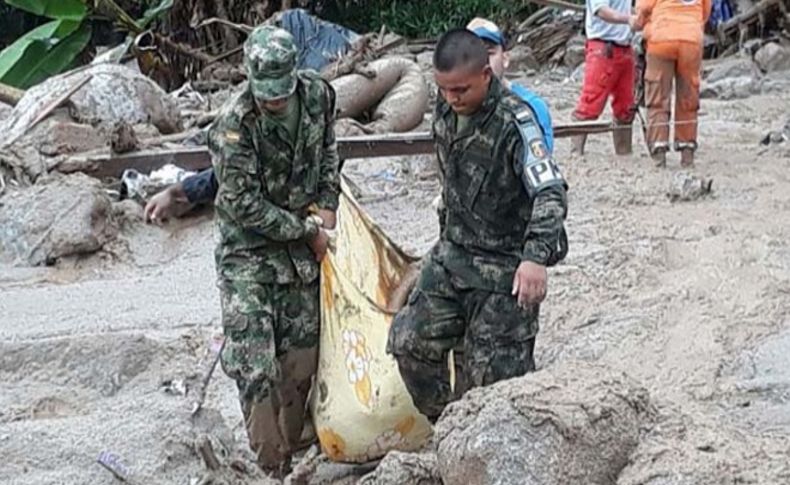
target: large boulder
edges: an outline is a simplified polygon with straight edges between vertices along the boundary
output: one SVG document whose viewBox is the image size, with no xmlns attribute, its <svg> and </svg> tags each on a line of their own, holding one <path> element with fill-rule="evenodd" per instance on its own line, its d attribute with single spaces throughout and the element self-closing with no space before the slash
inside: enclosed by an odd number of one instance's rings
<svg viewBox="0 0 790 485">
<path fill-rule="evenodd" d="M 0 199 L 0 256 L 18 262 L 34 265 L 50 264 L 61 257 L 98 251 L 118 233 L 113 216 L 112 202 L 96 180 L 81 174 L 67 176 L 55 176 L 27 189 L 9 194 Z"/>
<path fill-rule="evenodd" d="M 436 427 L 439 467 L 444 485 L 530 484 L 614 484 L 621 470 L 627 465 L 630 454 L 637 448 L 642 427 L 653 414 L 647 391 L 625 375 L 600 365 L 580 362 L 568 362 L 555 367 L 519 378 L 501 382 L 489 387 L 474 389 L 446 409 Z"/>
<path fill-rule="evenodd" d="M 436 455 L 432 453 L 406 453 L 394 451 L 386 455 L 374 472 L 364 476 L 356 485 L 399 485 L 403 484 L 416 485 L 443 485 L 439 474 Z"/>
<path fill-rule="evenodd" d="M 769 42 L 757 51 L 754 57 L 755 62 L 763 72 L 773 72 L 790 70 L 790 49 L 774 42 Z"/>
</svg>

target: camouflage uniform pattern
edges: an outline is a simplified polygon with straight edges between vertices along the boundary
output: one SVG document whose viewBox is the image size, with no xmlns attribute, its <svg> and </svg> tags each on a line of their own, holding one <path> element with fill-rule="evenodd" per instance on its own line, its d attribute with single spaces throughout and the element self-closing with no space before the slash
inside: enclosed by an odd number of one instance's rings
<svg viewBox="0 0 790 485">
<path fill-rule="evenodd" d="M 289 460 L 303 427 L 305 405 L 312 375 L 316 371 L 319 328 L 319 264 L 307 243 L 319 232 L 318 223 L 309 216 L 319 209 L 337 210 L 339 194 L 338 156 L 334 132 L 335 100 L 334 90 L 313 71 L 295 71 L 295 56 L 282 46 L 282 38 L 287 32 L 267 26 L 255 30 L 249 38 L 267 45 L 244 46 L 256 58 L 247 65 L 252 83 L 226 103 L 209 131 L 208 141 L 217 183 L 215 206 L 219 238 L 215 256 L 222 307 L 222 322 L 226 338 L 221 360 L 222 368 L 237 384 L 251 445 L 258 455 L 259 464 L 268 471 L 276 470 Z M 267 73 L 256 72 L 257 67 L 291 65 L 296 81 L 294 95 L 298 97 L 301 111 L 295 141 L 282 123 L 262 110 L 256 100 L 261 86 L 253 87 L 254 80 L 266 78 Z"/>
<path fill-rule="evenodd" d="M 406 306 L 394 318 L 387 347 L 398 362 L 400 371 L 418 409 L 430 418 L 436 418 L 447 403 L 471 387 L 486 385 L 534 370 L 533 350 L 538 328 L 539 305 L 522 310 L 511 292 L 515 272 L 521 261 L 531 261 L 544 266 L 554 265 L 566 255 L 567 247 L 564 225 L 567 209 L 566 184 L 544 143 L 541 131 L 530 108 L 519 98 L 503 88 L 497 79 L 492 79 L 488 95 L 481 108 L 460 132 L 456 132 L 456 115 L 439 95 L 433 127 L 442 179 L 444 207 L 440 215 L 441 237 L 427 258 L 416 286 Z M 457 378 L 455 390 L 451 389 L 447 355 L 453 350 Z"/>
</svg>

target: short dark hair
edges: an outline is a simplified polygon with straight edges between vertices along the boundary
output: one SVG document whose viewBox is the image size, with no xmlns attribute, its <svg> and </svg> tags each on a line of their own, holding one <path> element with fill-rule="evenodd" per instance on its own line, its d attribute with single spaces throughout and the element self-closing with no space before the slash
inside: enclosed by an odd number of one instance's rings
<svg viewBox="0 0 790 485">
<path fill-rule="evenodd" d="M 457 28 L 449 31 L 442 35 L 436 46 L 433 59 L 435 69 L 441 72 L 447 72 L 459 67 L 467 67 L 479 69 L 483 69 L 488 63 L 488 53 L 486 45 L 477 35 L 465 28 Z"/>
</svg>

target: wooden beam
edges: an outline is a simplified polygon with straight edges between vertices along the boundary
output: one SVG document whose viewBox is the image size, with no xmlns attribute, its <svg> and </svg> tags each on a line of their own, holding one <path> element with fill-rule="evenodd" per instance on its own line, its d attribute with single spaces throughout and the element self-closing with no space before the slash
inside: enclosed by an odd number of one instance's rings
<svg viewBox="0 0 790 485">
<path fill-rule="evenodd" d="M 15 106 L 24 95 L 25 91 L 16 88 L 5 84 L 0 83 L 0 102 L 13 106 Z"/>
<path fill-rule="evenodd" d="M 55 168 L 62 172 L 83 172 L 98 178 L 120 178 L 125 169 L 132 168 L 143 173 L 149 173 L 167 164 L 173 164 L 190 171 L 198 171 L 212 166 L 208 149 L 204 146 L 186 147 L 142 150 L 119 155 L 113 154 L 107 149 L 73 156 L 63 161 Z M 435 150 L 433 139 L 429 132 L 414 132 L 379 135 L 371 135 L 351 137 L 341 137 L 337 139 L 339 156 L 343 159 L 387 157 L 433 154 Z M 602 133 L 612 131 L 613 123 L 606 121 L 584 121 L 554 126 L 554 137 L 560 138 L 586 134 Z"/>
<path fill-rule="evenodd" d="M 570 10 L 580 12 L 585 12 L 585 6 L 577 4 L 562 0 L 527 0 L 528 2 L 547 7 Z"/>
</svg>

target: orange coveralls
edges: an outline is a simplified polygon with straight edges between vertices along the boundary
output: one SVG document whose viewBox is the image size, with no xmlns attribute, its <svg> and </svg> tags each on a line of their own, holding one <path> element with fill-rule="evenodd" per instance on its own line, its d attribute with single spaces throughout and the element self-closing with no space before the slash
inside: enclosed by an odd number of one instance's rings
<svg viewBox="0 0 790 485">
<path fill-rule="evenodd" d="M 648 144 L 652 154 L 669 149 L 670 104 L 673 78 L 676 85 L 675 118 L 675 150 L 697 150 L 697 113 L 699 106 L 699 91 L 703 44 L 704 27 L 710 15 L 712 0 L 637 0 L 637 25 L 644 28 L 644 36 L 647 42 L 645 81 L 645 93 L 648 110 Z"/>
</svg>

